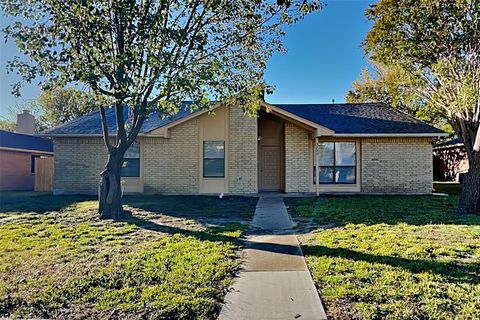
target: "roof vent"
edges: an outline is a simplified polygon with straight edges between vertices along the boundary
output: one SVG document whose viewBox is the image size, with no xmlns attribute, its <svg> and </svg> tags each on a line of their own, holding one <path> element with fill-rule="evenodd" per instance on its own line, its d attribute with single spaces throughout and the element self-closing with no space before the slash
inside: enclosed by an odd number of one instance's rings
<svg viewBox="0 0 480 320">
<path fill-rule="evenodd" d="M 332 99 L 332 104 L 335 104 L 335 99 Z"/>
</svg>

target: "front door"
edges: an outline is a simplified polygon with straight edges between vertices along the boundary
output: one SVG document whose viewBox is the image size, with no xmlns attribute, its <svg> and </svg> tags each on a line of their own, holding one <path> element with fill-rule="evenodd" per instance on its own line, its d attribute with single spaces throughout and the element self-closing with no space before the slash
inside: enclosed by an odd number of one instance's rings
<svg viewBox="0 0 480 320">
<path fill-rule="evenodd" d="M 261 146 L 261 191 L 278 191 L 282 189 L 281 175 L 282 163 L 281 150 L 281 146 Z"/>
</svg>

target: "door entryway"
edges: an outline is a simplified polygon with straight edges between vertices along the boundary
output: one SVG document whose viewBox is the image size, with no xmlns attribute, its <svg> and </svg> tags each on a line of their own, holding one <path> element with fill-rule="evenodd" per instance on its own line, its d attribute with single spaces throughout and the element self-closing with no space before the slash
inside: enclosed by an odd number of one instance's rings
<svg viewBox="0 0 480 320">
<path fill-rule="evenodd" d="M 281 172 L 282 168 L 281 147 L 279 146 L 261 146 L 261 187 L 262 191 L 277 191 L 281 190 L 282 186 Z"/>
<path fill-rule="evenodd" d="M 285 172 L 284 161 L 284 120 L 270 113 L 259 111 L 258 128 L 258 173 L 259 191 L 263 192 L 274 191 L 284 191 L 284 176 Z"/>
</svg>

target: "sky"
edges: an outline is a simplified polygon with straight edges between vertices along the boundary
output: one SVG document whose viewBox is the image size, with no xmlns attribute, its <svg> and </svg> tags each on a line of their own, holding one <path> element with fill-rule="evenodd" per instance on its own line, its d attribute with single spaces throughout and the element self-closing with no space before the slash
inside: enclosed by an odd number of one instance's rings
<svg viewBox="0 0 480 320">
<path fill-rule="evenodd" d="M 364 16 L 365 10 L 372 1 L 362 0 L 347 1 L 343 0 L 325 0 L 326 6 L 321 12 L 309 15 L 303 20 L 288 28 L 283 43 L 288 52 L 275 54 L 268 62 L 265 76 L 265 80 L 276 87 L 274 94 L 266 96 L 266 101 L 272 103 L 331 103 L 333 98 L 338 103 L 342 102 L 353 81 L 357 79 L 362 69 L 369 65 L 360 46 L 372 24 Z M 23 87 L 21 98 L 16 98 L 10 94 L 11 85 L 19 80 L 16 74 L 7 74 L 6 65 L 8 60 L 19 55 L 16 45 L 10 39 L 6 44 L 1 38 L 0 43 L 0 119 L 12 118 L 11 110 L 16 106 L 37 98 L 39 94 L 38 84 L 34 82 Z M 7 22 L 2 14 L 0 28 L 4 28 Z"/>
</svg>

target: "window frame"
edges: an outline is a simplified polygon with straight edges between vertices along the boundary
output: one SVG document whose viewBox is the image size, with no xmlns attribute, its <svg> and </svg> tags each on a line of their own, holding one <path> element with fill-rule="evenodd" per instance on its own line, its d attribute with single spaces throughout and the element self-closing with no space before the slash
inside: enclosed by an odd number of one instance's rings
<svg viewBox="0 0 480 320">
<path fill-rule="evenodd" d="M 141 174 L 141 146 L 140 142 L 135 141 L 132 144 L 129 148 L 134 144 L 138 144 L 138 158 L 134 158 L 130 157 L 126 158 L 125 156 L 123 159 L 122 166 L 120 174 L 122 178 L 140 178 Z M 122 171 L 123 171 L 124 166 L 125 162 L 132 161 L 132 160 L 137 161 L 138 161 L 138 176 L 136 172 L 135 175 L 124 175 Z"/>
<path fill-rule="evenodd" d="M 31 175 L 35 175 L 36 173 L 36 169 L 35 160 L 38 158 L 39 159 L 43 156 L 39 155 L 31 154 Z"/>
<path fill-rule="evenodd" d="M 202 177 L 208 179 L 224 179 L 225 177 L 225 140 L 205 140 L 203 141 L 202 150 Z M 205 165 L 206 161 L 204 160 L 218 160 L 220 159 L 224 160 L 223 161 L 223 172 L 222 176 L 216 176 L 206 175 L 205 172 Z M 205 147 L 206 143 L 221 143 L 223 146 L 223 157 L 221 158 L 217 158 L 205 157 Z"/>
<path fill-rule="evenodd" d="M 357 141 L 320 141 L 319 143 L 333 143 L 333 166 L 326 166 L 318 165 L 318 169 L 325 168 L 333 168 L 333 172 L 334 176 L 332 182 L 323 182 L 319 181 L 318 183 L 320 185 L 356 185 L 358 177 L 357 176 L 357 169 L 358 165 L 357 156 Z M 353 143 L 355 152 L 355 165 L 336 165 L 336 143 Z M 336 182 L 335 177 L 336 169 L 337 167 L 342 168 L 353 168 L 354 172 L 354 182 Z M 317 167 L 315 161 L 316 161 L 315 156 L 315 151 L 314 153 L 313 179 L 313 184 L 316 185 L 316 169 Z M 318 156 L 320 156 L 319 145 L 318 147 Z M 320 181 L 320 171 L 319 173 L 319 179 Z"/>
</svg>

